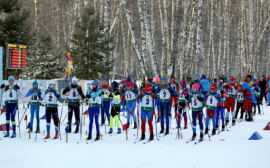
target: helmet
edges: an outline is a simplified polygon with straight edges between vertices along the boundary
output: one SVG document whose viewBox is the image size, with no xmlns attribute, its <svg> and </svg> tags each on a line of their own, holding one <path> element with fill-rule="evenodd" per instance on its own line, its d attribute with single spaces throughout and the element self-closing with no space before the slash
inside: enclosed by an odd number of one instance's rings
<svg viewBox="0 0 270 168">
<path fill-rule="evenodd" d="M 147 92 L 153 91 L 152 90 L 152 88 L 150 84 L 146 84 L 145 89 Z"/>
<path fill-rule="evenodd" d="M 78 83 L 78 79 L 75 77 L 72 78 L 72 84 L 74 82 Z"/>
<path fill-rule="evenodd" d="M 115 81 L 113 81 L 111 85 L 114 90 L 117 89 L 118 89 L 118 85 L 120 85 Z"/>
<path fill-rule="evenodd" d="M 55 89 L 56 86 L 54 82 L 52 81 L 49 82 L 49 87 L 47 88 L 51 89 Z"/>
<path fill-rule="evenodd" d="M 192 88 L 196 88 L 194 89 L 198 90 L 200 89 L 200 85 L 196 83 L 192 85 Z"/>
<path fill-rule="evenodd" d="M 210 91 L 216 91 L 216 87 L 213 83 L 210 88 Z"/>
<path fill-rule="evenodd" d="M 96 80 L 95 79 L 92 83 L 92 85 L 94 85 L 99 86 L 99 82 Z"/>
</svg>

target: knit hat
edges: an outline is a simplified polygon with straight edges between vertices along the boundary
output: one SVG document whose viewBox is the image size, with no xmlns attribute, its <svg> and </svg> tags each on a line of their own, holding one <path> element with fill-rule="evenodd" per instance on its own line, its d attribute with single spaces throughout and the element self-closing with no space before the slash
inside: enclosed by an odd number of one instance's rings
<svg viewBox="0 0 270 168">
<path fill-rule="evenodd" d="M 150 83 L 154 82 L 153 81 L 153 78 L 149 78 L 146 80 Z"/>
<path fill-rule="evenodd" d="M 210 91 L 216 91 L 216 87 L 213 83 L 210 88 Z"/>
<path fill-rule="evenodd" d="M 127 79 L 131 79 L 131 76 L 129 75 L 128 74 Z"/>
<path fill-rule="evenodd" d="M 192 88 L 194 88 L 198 91 L 200 89 L 200 85 L 196 83 L 192 85 Z"/>
<path fill-rule="evenodd" d="M 39 86 L 38 85 L 38 83 L 36 79 L 32 84 L 33 85 Z"/>
<path fill-rule="evenodd" d="M 160 82 L 160 79 L 158 75 L 155 79 L 155 81 Z"/>
<path fill-rule="evenodd" d="M 125 78 L 127 77 L 123 76 L 120 78 L 127 79 Z"/>
<path fill-rule="evenodd" d="M 204 75 L 203 73 L 201 79 L 206 79 L 205 73 Z"/>
<path fill-rule="evenodd" d="M 152 91 L 152 88 L 150 84 L 146 84 L 145 89 L 147 92 L 150 91 L 148 92 Z"/>
<path fill-rule="evenodd" d="M 113 81 L 111 85 L 114 90 L 118 89 L 118 85 L 120 85 L 115 81 Z"/>
<path fill-rule="evenodd" d="M 252 78 L 252 76 L 251 75 L 247 75 L 246 79 L 247 78 L 253 79 Z"/>
<path fill-rule="evenodd" d="M 183 79 L 178 83 L 181 85 L 182 89 L 186 87 L 186 83 L 185 79 Z"/>
<path fill-rule="evenodd" d="M 200 74 L 196 73 L 192 76 L 195 77 L 198 79 L 199 79 L 199 75 Z"/>
<path fill-rule="evenodd" d="M 258 80 L 255 78 L 253 78 L 254 83 Z"/>
<path fill-rule="evenodd" d="M 13 81 L 15 81 L 15 78 L 13 76 L 9 76 L 8 81 L 8 82 L 12 80 Z"/>
<path fill-rule="evenodd" d="M 131 81 L 127 81 L 126 83 L 126 87 L 129 88 L 133 87 L 132 86 L 132 82 Z"/>
<path fill-rule="evenodd" d="M 163 79 L 166 83 L 167 80 L 166 77 L 161 77 L 161 82 Z"/>
</svg>

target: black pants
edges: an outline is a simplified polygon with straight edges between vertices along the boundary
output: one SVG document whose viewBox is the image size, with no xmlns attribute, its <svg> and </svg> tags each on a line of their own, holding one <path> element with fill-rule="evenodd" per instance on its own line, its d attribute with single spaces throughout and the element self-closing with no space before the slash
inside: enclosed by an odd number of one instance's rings
<svg viewBox="0 0 270 168">
<path fill-rule="evenodd" d="M 237 118 L 237 116 L 240 109 L 241 109 L 241 114 L 240 118 L 243 119 L 243 115 L 245 110 L 243 110 L 243 107 L 244 103 L 241 103 L 237 102 L 236 112 L 235 117 L 236 120 Z"/>
<path fill-rule="evenodd" d="M 267 97 L 266 90 L 262 90 L 261 98 L 261 102 L 263 102 L 263 98 L 265 98 L 265 101 L 267 101 Z"/>
<path fill-rule="evenodd" d="M 120 111 L 120 107 L 115 107 L 111 106 L 111 114 L 110 114 L 113 118 L 117 115 L 118 115 Z"/>
<path fill-rule="evenodd" d="M 46 108 L 46 120 L 47 124 L 51 122 L 51 115 L 53 118 L 54 124 L 58 129 L 58 109 L 57 108 L 53 108 L 50 107 Z"/>
<path fill-rule="evenodd" d="M 260 105 L 261 103 L 260 98 L 257 98 L 257 104 L 259 115 L 261 112 Z M 256 108 L 255 106 L 254 113 L 255 115 L 256 113 Z"/>
<path fill-rule="evenodd" d="M 79 106 L 68 106 L 68 124 L 70 129 L 71 127 L 73 114 L 73 110 L 74 111 L 76 122 L 76 127 L 79 128 L 80 118 L 80 111 Z"/>
</svg>

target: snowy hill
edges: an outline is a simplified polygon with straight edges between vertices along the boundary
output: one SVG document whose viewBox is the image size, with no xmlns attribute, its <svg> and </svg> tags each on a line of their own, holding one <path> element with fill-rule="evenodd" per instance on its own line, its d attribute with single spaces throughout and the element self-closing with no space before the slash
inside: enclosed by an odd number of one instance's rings
<svg viewBox="0 0 270 168">
<path fill-rule="evenodd" d="M 222 132 L 218 135 L 212 136 L 210 142 L 207 136 L 203 137 L 206 140 L 194 146 L 194 142 L 186 143 L 192 136 L 192 131 L 189 124 L 188 129 L 181 131 L 183 134 L 183 139 L 175 140 L 176 136 L 176 126 L 175 119 L 172 119 L 172 128 L 169 135 L 164 137 L 161 134 L 160 141 L 155 140 L 147 144 L 140 143 L 134 144 L 136 137 L 137 130 L 131 125 L 128 135 L 128 140 L 126 140 L 126 136 L 124 132 L 119 135 L 116 134 L 116 126 L 114 126 L 114 132 L 112 136 L 105 133 L 105 126 L 101 127 L 101 131 L 103 135 L 103 140 L 86 143 L 87 134 L 89 121 L 88 117 L 83 128 L 82 141 L 79 134 L 72 133 L 68 135 L 69 140 L 67 144 L 64 130 L 67 119 L 61 127 L 62 136 L 62 140 L 53 140 L 54 132 L 54 127 L 51 122 L 51 138 L 45 142 L 44 138 L 45 136 L 46 121 L 41 119 L 41 133 L 37 135 L 37 140 L 35 143 L 35 133 L 31 133 L 31 139 L 29 139 L 27 131 L 25 128 L 26 123 L 22 120 L 21 129 L 21 138 L 17 135 L 16 139 L 4 138 L 4 134 L 0 132 L 0 147 L 1 155 L 0 162 L 1 168 L 14 167 L 92 167 L 108 167 L 113 168 L 126 167 L 150 167 L 154 168 L 161 167 L 201 168 L 212 167 L 226 168 L 231 167 L 238 167 L 252 168 L 254 167 L 265 168 L 269 167 L 268 154 L 270 150 L 270 131 L 264 131 L 263 129 L 270 120 L 270 107 L 263 105 L 265 115 L 256 115 L 255 122 L 237 122 L 236 126 L 229 128 L 229 131 Z M 253 141 L 247 139 L 256 131 L 263 137 L 261 140 Z M 0 124 L 5 124 L 5 113 L 0 116 Z M 41 107 L 40 117 L 45 114 L 44 107 Z M 126 124 L 126 118 L 121 114 L 121 121 Z M 67 107 L 64 107 L 62 120 L 67 112 Z M 24 111 L 21 106 L 20 111 L 20 118 Z M 26 113 L 30 119 L 29 109 Z M 145 138 L 149 138 L 148 130 Z M 59 112 L 61 112 L 61 106 L 58 106 Z M 158 122 L 158 131 L 159 133 L 160 127 Z M 107 132 L 110 127 L 106 126 Z M 95 138 L 95 127 L 93 135 Z M 20 132 L 17 127 L 17 134 Z M 75 125 L 72 130 L 74 133 Z M 198 133 L 198 125 L 197 127 L 197 135 Z M 83 109 L 86 110 L 86 105 Z M 18 123 L 16 115 L 16 122 Z"/>
</svg>

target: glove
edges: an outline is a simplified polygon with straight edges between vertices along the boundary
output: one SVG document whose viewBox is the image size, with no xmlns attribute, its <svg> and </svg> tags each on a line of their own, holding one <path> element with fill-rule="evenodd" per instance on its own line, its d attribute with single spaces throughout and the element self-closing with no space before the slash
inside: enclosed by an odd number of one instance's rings
<svg viewBox="0 0 270 168">
<path fill-rule="evenodd" d="M 110 101 L 113 101 L 113 97 L 110 97 Z"/>
<path fill-rule="evenodd" d="M 86 95 L 86 97 L 90 99 L 91 97 L 91 95 Z"/>
<path fill-rule="evenodd" d="M 86 98 L 85 95 L 82 95 L 81 98 L 84 99 Z"/>
<path fill-rule="evenodd" d="M 59 95 L 59 94 L 55 92 L 54 91 L 54 94 L 58 99 Z"/>
<path fill-rule="evenodd" d="M 14 85 L 16 86 L 14 86 L 17 90 L 21 88 L 16 84 Z"/>
<path fill-rule="evenodd" d="M 65 97 L 66 95 L 66 93 L 68 93 L 63 91 L 62 93 Z"/>
<path fill-rule="evenodd" d="M 1 86 L 1 88 L 2 90 L 5 86 L 4 82 Z"/>
<path fill-rule="evenodd" d="M 102 91 L 101 95 L 104 95 L 104 92 Z"/>
</svg>

